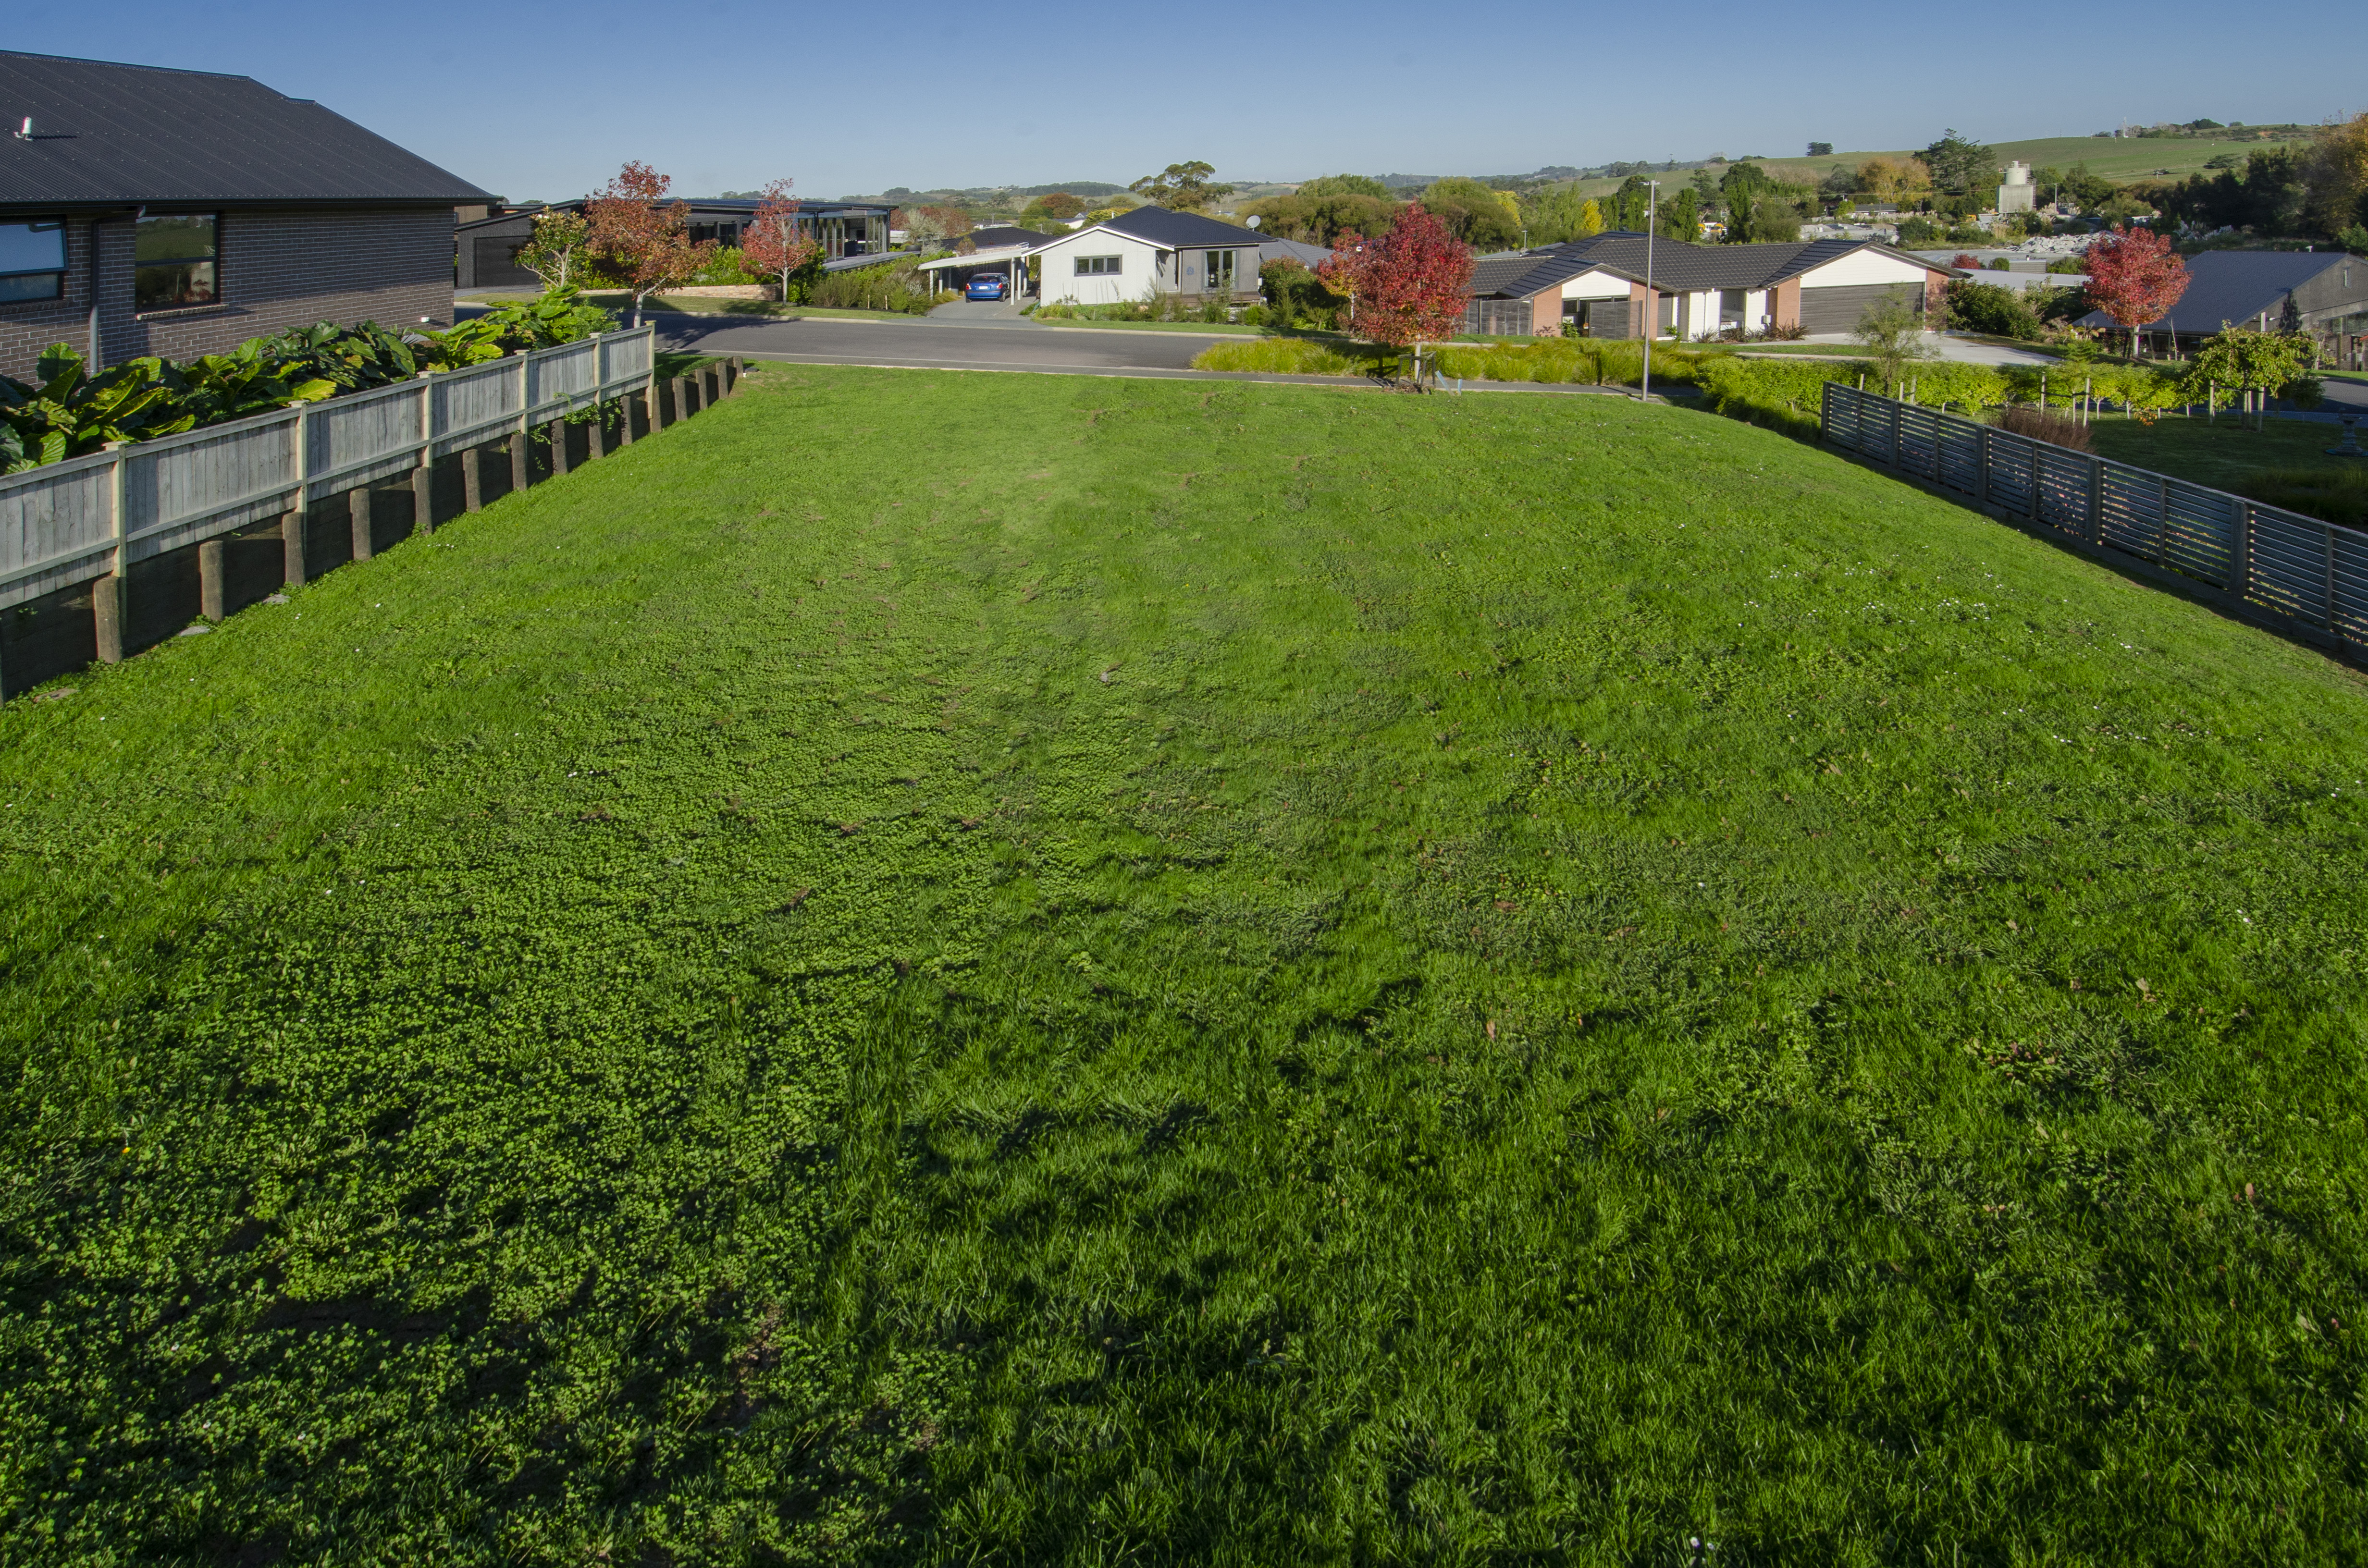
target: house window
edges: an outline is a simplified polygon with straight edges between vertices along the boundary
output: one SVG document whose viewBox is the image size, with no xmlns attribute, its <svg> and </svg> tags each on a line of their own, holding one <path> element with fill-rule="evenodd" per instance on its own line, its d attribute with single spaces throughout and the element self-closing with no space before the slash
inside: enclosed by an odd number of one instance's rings
<svg viewBox="0 0 2368 1568">
<path fill-rule="evenodd" d="M 1218 251 L 1206 252 L 1204 276 L 1204 288 L 1207 292 L 1232 293 L 1235 287 L 1236 253 L 1231 250 Z"/>
<path fill-rule="evenodd" d="M 0 303 L 62 298 L 65 267 L 65 235 L 63 219 L 0 224 Z"/>
<path fill-rule="evenodd" d="M 1075 273 L 1080 277 L 1121 274 L 1122 270 L 1122 256 L 1083 256 L 1075 257 Z"/>
<path fill-rule="evenodd" d="M 143 312 L 213 304 L 219 301 L 218 250 L 218 214 L 143 217 L 138 222 L 135 244 L 135 310 Z"/>
</svg>

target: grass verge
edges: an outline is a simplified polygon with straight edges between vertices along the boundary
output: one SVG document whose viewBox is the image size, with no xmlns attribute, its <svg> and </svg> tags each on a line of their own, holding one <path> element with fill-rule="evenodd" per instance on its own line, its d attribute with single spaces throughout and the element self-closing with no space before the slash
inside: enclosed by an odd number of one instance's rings
<svg viewBox="0 0 2368 1568">
<path fill-rule="evenodd" d="M 2306 1560 L 2361 1534 L 2364 684 L 2325 662 L 1764 430 L 1625 401 L 1342 397 L 1317 388 L 769 367 L 701 418 L 40 701 L 0 710 L 0 1043 L 8 1060 L 0 1316 L 0 1555 L 16 1561 L 1337 1562 L 1503 1558 L 1654 1562 L 1699 1531 L 1739 1562 Z"/>
</svg>

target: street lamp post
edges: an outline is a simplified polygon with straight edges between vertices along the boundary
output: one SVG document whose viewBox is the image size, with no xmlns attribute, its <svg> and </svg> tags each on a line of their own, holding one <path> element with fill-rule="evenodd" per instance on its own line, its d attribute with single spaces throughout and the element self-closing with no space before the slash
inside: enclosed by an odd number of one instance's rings
<svg viewBox="0 0 2368 1568">
<path fill-rule="evenodd" d="M 1654 271 L 1654 235 L 1656 221 L 1657 181 L 1648 180 L 1647 265 L 1645 285 L 1649 298 L 1643 361 L 1642 395 L 1644 401 L 1649 402 L 1652 340 L 1657 333 L 1658 292 Z"/>
</svg>

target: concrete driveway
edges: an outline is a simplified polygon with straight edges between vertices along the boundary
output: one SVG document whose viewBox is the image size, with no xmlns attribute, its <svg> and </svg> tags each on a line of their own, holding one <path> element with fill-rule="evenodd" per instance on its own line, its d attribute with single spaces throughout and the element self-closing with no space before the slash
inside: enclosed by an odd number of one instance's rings
<svg viewBox="0 0 2368 1568">
<path fill-rule="evenodd" d="M 1001 301 L 981 301 L 959 300 L 934 308 L 928 315 L 931 323 L 957 323 L 978 324 L 1031 322 L 1022 313 L 1028 302 L 1022 299 L 1008 298 Z"/>
</svg>

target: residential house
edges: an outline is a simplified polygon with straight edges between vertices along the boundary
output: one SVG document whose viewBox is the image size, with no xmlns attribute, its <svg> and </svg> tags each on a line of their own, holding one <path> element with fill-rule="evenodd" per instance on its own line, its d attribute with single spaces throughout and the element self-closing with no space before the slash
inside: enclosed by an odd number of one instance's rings
<svg viewBox="0 0 2368 1568">
<path fill-rule="evenodd" d="M 517 264 L 516 255 L 530 240 L 536 214 L 552 209 L 581 214 L 589 199 L 551 204 L 550 208 L 522 209 L 456 225 L 455 285 L 462 291 L 500 288 L 533 288 L 540 278 Z M 891 205 L 857 202 L 803 203 L 796 219 L 803 234 L 819 244 L 826 260 L 881 256 L 892 250 L 888 225 Z M 745 199 L 683 199 L 688 235 L 693 242 L 713 241 L 727 247 L 738 245 L 760 204 Z"/>
<path fill-rule="evenodd" d="M 1475 335 L 1643 336 L 1646 321 L 1657 322 L 1657 335 L 1697 340 L 1795 326 L 1811 335 L 1850 332 L 1874 300 L 1896 296 L 1937 323 L 1942 285 L 1957 272 L 1873 241 L 1835 240 L 1732 245 L 1702 245 L 1622 231 L 1609 231 L 1584 240 L 1480 260 L 1470 285 L 1463 331 Z"/>
<path fill-rule="evenodd" d="M 312 100 L 287 97 L 250 78 L 0 51 L 0 372 L 25 379 L 46 347 L 66 341 L 99 366 L 149 354 L 181 358 L 229 350 L 245 339 L 321 321 L 436 327 L 451 324 L 453 210 L 493 197 Z"/>
<path fill-rule="evenodd" d="M 2140 330 L 2159 346 L 2189 349 L 2230 325 L 2303 332 L 2317 339 L 2325 360 L 2345 369 L 2368 369 L 2368 260 L 2339 251 L 2298 252 L 2214 250 L 2188 258 L 2189 285 L 2174 308 Z M 2079 326 L 2123 329 L 2100 310 L 2079 318 Z"/>
<path fill-rule="evenodd" d="M 1144 301 L 1159 294 L 1176 294 L 1191 301 L 1254 301 L 1258 296 L 1258 268 L 1263 241 L 1255 231 L 1197 214 L 1144 206 L 1059 236 L 1027 252 L 1030 262 L 1040 270 L 1039 296 L 1043 303 L 1107 304 Z"/>
<path fill-rule="evenodd" d="M 1015 273 L 1025 278 L 1025 257 L 1036 247 L 1050 243 L 1055 236 L 1010 225 L 989 225 L 973 229 L 962 238 L 973 248 L 921 263 L 918 270 L 934 275 L 939 288 L 963 289 L 979 273 L 993 272 L 1010 279 Z"/>
</svg>

